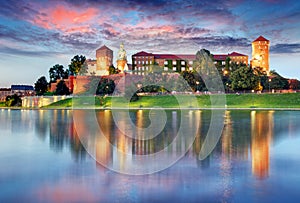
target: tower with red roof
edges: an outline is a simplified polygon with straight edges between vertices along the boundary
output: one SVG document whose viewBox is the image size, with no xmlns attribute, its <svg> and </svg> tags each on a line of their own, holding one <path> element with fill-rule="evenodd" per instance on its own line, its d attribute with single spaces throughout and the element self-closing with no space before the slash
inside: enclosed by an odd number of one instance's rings
<svg viewBox="0 0 300 203">
<path fill-rule="evenodd" d="M 269 53 L 270 41 L 263 37 L 264 36 L 260 36 L 252 42 L 252 55 L 251 66 L 254 67 L 259 67 L 263 70 L 267 72 L 269 72 Z"/>
</svg>

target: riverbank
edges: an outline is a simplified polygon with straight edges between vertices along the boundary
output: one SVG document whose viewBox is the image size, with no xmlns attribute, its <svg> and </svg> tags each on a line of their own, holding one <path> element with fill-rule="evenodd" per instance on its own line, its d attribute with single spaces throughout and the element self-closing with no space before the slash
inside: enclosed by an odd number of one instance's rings
<svg viewBox="0 0 300 203">
<path fill-rule="evenodd" d="M 42 108 L 46 109 L 59 108 L 94 108 L 107 109 L 116 108 L 120 109 L 124 108 L 141 109 L 153 109 L 157 108 L 176 109 L 209 109 L 213 108 L 230 109 L 294 109 L 300 109 L 300 93 L 287 93 L 285 94 L 242 94 L 238 95 L 234 94 L 229 94 L 225 95 L 226 101 L 223 102 L 225 106 L 211 105 L 211 97 L 215 95 L 168 95 L 146 96 L 140 96 L 139 100 L 134 102 L 130 102 L 129 107 L 127 101 L 122 97 L 111 97 L 109 96 L 104 98 L 98 97 L 76 97 L 62 100 Z"/>
<path fill-rule="evenodd" d="M 211 106 L 211 97 L 216 96 L 214 95 L 190 95 L 167 95 L 145 96 L 140 96 L 138 101 L 128 103 L 123 97 L 113 97 L 109 96 L 104 98 L 96 96 L 88 97 L 75 97 L 62 100 L 40 108 L 8 107 L 0 104 L 0 108 L 5 109 L 128 109 L 126 108 L 135 109 L 156 109 L 158 108 L 171 109 L 222 109 L 235 110 L 233 109 L 242 110 L 252 109 L 263 110 L 300 110 L 300 93 L 287 93 L 285 94 L 242 94 L 238 95 L 234 94 L 227 94 L 222 98 L 226 98 L 222 106 L 215 105 Z"/>
</svg>

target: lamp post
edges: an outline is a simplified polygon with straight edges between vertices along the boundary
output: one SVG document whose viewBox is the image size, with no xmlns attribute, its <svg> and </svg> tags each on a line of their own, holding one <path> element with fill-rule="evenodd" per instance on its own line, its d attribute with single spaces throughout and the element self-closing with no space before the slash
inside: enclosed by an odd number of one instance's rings
<svg viewBox="0 0 300 203">
<path fill-rule="evenodd" d="M 227 93 L 229 93 L 229 86 L 228 88 L 229 84 L 227 83 L 226 82 L 226 87 L 225 94 L 227 89 Z"/>
<path fill-rule="evenodd" d="M 268 81 L 269 83 L 269 94 L 270 92 L 270 84 L 272 80 L 271 79 L 270 77 Z"/>
<path fill-rule="evenodd" d="M 196 81 L 196 91 L 198 94 L 199 88 L 198 90 L 199 81 Z"/>
<path fill-rule="evenodd" d="M 252 92 L 252 107 L 254 107 L 254 93 L 253 95 L 254 91 L 255 90 L 250 91 Z"/>
</svg>

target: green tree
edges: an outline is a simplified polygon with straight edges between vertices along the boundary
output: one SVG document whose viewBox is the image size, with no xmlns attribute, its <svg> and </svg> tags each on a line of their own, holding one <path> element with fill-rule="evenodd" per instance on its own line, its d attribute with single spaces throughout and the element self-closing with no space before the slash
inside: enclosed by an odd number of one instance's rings
<svg viewBox="0 0 300 203">
<path fill-rule="evenodd" d="M 70 75 L 85 75 L 83 74 L 87 73 L 87 65 L 85 64 L 86 58 L 85 56 L 81 55 L 77 55 L 75 56 L 71 59 L 71 63 L 69 65 L 69 71 Z"/>
<path fill-rule="evenodd" d="M 10 95 L 6 97 L 5 105 L 8 107 L 16 106 L 20 106 L 22 105 L 22 101 L 21 97 L 15 94 L 14 95 Z"/>
<path fill-rule="evenodd" d="M 39 78 L 35 84 L 34 89 L 35 87 L 35 91 L 37 95 L 44 95 L 45 91 L 46 93 L 48 89 L 48 84 L 47 80 L 45 76 L 43 76 Z"/>
<path fill-rule="evenodd" d="M 109 75 L 116 74 L 118 74 L 120 71 L 112 65 L 109 67 Z"/>
<path fill-rule="evenodd" d="M 105 78 L 101 78 L 101 79 L 98 85 L 96 93 L 97 95 L 101 95 L 112 94 L 114 92 L 115 88 L 115 84 L 113 80 Z"/>
<path fill-rule="evenodd" d="M 49 73 L 50 83 L 55 82 L 59 79 L 67 79 L 69 75 L 67 70 L 64 70 L 64 69 L 63 65 L 57 64 L 55 65 L 49 69 Z"/>
<path fill-rule="evenodd" d="M 259 89 L 259 75 L 258 77 L 255 73 L 254 75 L 253 69 L 247 66 L 246 66 L 238 69 L 231 73 L 230 78 L 231 82 L 231 86 L 233 90 L 256 90 L 258 87 Z"/>
<path fill-rule="evenodd" d="M 270 84 L 270 88 L 273 89 L 281 90 L 284 89 L 289 89 L 289 84 L 288 79 L 287 79 L 283 77 L 275 71 L 273 70 L 271 70 L 270 73 L 270 77 L 271 79 Z"/>
<path fill-rule="evenodd" d="M 192 90 L 196 92 L 197 91 L 201 91 L 205 89 L 205 85 L 202 79 L 198 73 L 194 71 L 185 71 L 181 72 L 182 77 L 184 78 L 192 89 Z"/>
<path fill-rule="evenodd" d="M 69 89 L 66 85 L 64 81 L 62 80 L 60 81 L 59 82 L 56 87 L 55 95 L 68 95 L 70 94 Z"/>
</svg>

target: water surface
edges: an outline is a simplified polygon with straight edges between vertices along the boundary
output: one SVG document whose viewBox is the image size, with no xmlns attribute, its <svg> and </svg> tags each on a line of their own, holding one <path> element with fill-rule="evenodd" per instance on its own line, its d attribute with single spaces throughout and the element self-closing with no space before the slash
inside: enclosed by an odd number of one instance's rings
<svg viewBox="0 0 300 203">
<path fill-rule="evenodd" d="M 204 160 L 199 160 L 199 154 L 210 123 L 210 111 L 167 111 L 166 115 L 168 120 L 162 132 L 156 137 L 152 139 L 141 141 L 125 136 L 114 122 L 110 111 L 97 111 L 96 115 L 100 126 L 110 143 L 110 145 L 98 138 L 94 139 L 96 159 L 101 159 L 107 166 L 116 167 L 121 170 L 131 161 L 126 158 L 112 148 L 111 144 L 122 151 L 143 155 L 151 154 L 159 151 L 169 144 L 175 138 L 179 126 L 183 124 L 195 134 L 195 140 L 190 149 L 184 141 L 168 151 L 170 156 L 183 152 L 184 157 L 170 167 L 157 173 L 140 176 L 123 175 L 112 171 L 96 162 L 81 144 L 77 131 L 85 128 L 88 132 L 91 127 L 86 122 L 79 126 L 75 126 L 73 119 L 74 112 L 67 110 L 1 110 L 0 118 L 0 202 L 299 202 L 300 172 L 300 111 L 226 111 L 222 136 L 212 154 Z M 130 111 L 131 121 L 138 126 L 143 127 L 150 125 L 149 117 L 149 111 Z M 88 112 L 77 110 L 84 120 L 89 120 Z M 131 131 L 134 138 L 141 136 L 141 132 Z M 122 126 L 130 131 L 130 125 L 123 121 Z"/>
</svg>

